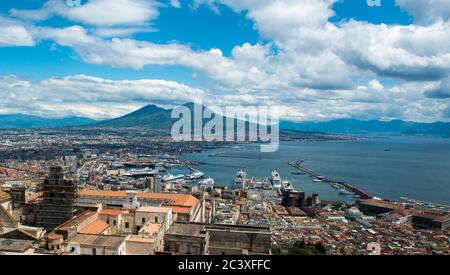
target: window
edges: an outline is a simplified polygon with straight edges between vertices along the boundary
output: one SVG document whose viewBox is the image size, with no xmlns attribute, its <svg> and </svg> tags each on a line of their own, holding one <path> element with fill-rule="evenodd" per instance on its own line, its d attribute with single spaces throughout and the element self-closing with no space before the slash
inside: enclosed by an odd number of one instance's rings
<svg viewBox="0 0 450 275">
<path fill-rule="evenodd" d="M 127 222 L 125 222 L 125 228 L 129 228 L 129 223 Z"/>
<path fill-rule="evenodd" d="M 155 223 L 158 223 L 158 217 L 155 217 Z"/>
<path fill-rule="evenodd" d="M 96 248 L 92 248 L 92 255 L 97 255 Z"/>
<path fill-rule="evenodd" d="M 142 218 L 142 223 L 145 223 L 145 218 Z"/>
<path fill-rule="evenodd" d="M 116 226 L 116 220 L 113 220 L 113 225 Z"/>
</svg>

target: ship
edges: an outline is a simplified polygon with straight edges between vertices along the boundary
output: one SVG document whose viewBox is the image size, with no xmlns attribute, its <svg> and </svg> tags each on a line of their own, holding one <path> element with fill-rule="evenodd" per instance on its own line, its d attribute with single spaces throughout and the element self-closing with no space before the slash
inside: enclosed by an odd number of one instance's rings
<svg viewBox="0 0 450 275">
<path fill-rule="evenodd" d="M 133 177 L 138 178 L 150 176 L 157 174 L 158 174 L 158 170 L 156 170 L 148 168 L 143 168 L 145 169 L 132 169 L 128 171 L 121 175 L 128 177 Z"/>
<path fill-rule="evenodd" d="M 294 191 L 294 187 L 292 185 L 289 181 L 285 180 L 286 181 L 282 181 L 282 185 L 281 190 L 283 192 L 287 192 Z"/>
<path fill-rule="evenodd" d="M 162 177 L 162 181 L 165 182 L 175 181 L 176 180 L 183 179 L 186 177 L 182 174 L 173 175 L 169 173 L 170 174 L 167 174 Z"/>
<path fill-rule="evenodd" d="M 280 189 L 282 186 L 282 182 L 281 177 L 277 171 L 275 169 L 271 174 L 271 181 L 273 188 L 278 189 Z"/>
<path fill-rule="evenodd" d="M 313 179 L 313 182 L 319 183 L 317 182 L 322 182 L 326 179 L 325 178 L 324 176 L 317 176 L 316 179 Z"/>
<path fill-rule="evenodd" d="M 194 179 L 199 179 L 204 177 L 204 173 L 200 171 L 197 170 L 193 170 L 188 174 L 187 179 L 193 180 Z"/>
<path fill-rule="evenodd" d="M 235 188 L 242 188 L 245 184 L 247 180 L 247 173 L 242 170 L 241 170 L 237 172 L 236 175 L 234 182 Z"/>
</svg>

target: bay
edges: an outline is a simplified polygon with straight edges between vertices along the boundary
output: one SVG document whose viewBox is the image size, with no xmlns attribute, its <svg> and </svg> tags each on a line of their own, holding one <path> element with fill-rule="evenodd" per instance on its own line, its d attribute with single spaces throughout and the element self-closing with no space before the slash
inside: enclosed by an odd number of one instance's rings
<svg viewBox="0 0 450 275">
<path fill-rule="evenodd" d="M 293 142 L 282 142 L 278 151 L 273 153 L 261 153 L 259 145 L 253 144 L 234 146 L 204 151 L 200 153 L 184 154 L 183 159 L 207 163 L 196 167 L 209 176 L 213 177 L 218 184 L 232 187 L 236 172 L 241 169 L 247 172 L 249 177 L 260 178 L 268 178 L 273 170 L 277 170 L 284 179 L 290 180 L 297 189 L 303 190 L 308 194 L 316 191 L 322 199 L 330 200 L 351 201 L 356 199 L 352 196 L 339 194 L 337 190 L 325 183 L 315 183 L 309 176 L 291 174 L 295 171 L 287 162 L 303 159 L 305 167 L 333 180 L 345 181 L 361 188 L 374 196 L 390 199 L 398 199 L 403 196 L 437 203 L 450 204 L 450 139 L 446 139 L 426 137 L 373 137 L 361 140 L 343 141 Z"/>
</svg>

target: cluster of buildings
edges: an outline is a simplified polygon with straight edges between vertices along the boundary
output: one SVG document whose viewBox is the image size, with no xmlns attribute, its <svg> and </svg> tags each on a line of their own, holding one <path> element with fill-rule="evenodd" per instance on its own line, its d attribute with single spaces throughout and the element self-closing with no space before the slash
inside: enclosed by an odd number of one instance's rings
<svg viewBox="0 0 450 275">
<path fill-rule="evenodd" d="M 28 194 L 27 189 L 21 186 L 15 186 L 9 191 L 1 191 L 0 224 L 0 253 L 9 254 L 71 254 L 94 255 L 142 255 L 165 254 L 193 254 L 197 255 L 218 254 L 270 254 L 271 240 L 270 228 L 206 223 L 206 202 L 204 194 L 185 194 L 132 191 L 117 191 L 93 189 L 78 189 L 73 180 L 64 176 L 62 166 L 50 167 L 49 176 L 42 181 L 40 193 Z"/>
<path fill-rule="evenodd" d="M 291 247 L 321 247 L 320 254 L 450 254 L 450 210 L 440 207 L 425 207 L 420 204 L 390 201 L 374 198 L 360 200 L 356 203 L 330 202 L 320 200 L 317 193 L 309 194 L 289 187 L 280 180 L 281 188 L 277 188 L 269 179 L 247 179 L 244 171 L 238 171 L 243 176 L 240 187 L 231 188 L 215 184 L 213 180 L 196 181 L 203 175 L 197 171 L 180 176 L 171 169 L 191 168 L 196 164 L 179 160 L 180 152 L 202 150 L 201 144 L 172 143 L 166 138 L 143 133 L 133 134 L 112 130 L 100 132 L 92 130 L 37 133 L 30 131 L 4 133 L 0 139 L 0 254 L 29 254 L 136 255 L 168 254 L 173 255 L 268 255 L 274 249 L 288 255 Z"/>
</svg>

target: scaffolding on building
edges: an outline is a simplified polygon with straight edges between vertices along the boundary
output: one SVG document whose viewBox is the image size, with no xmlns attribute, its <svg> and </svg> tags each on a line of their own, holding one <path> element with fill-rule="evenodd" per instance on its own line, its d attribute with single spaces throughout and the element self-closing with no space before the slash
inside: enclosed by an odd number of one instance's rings
<svg viewBox="0 0 450 275">
<path fill-rule="evenodd" d="M 67 221 L 73 218 L 77 209 L 76 205 L 77 193 L 77 185 L 73 179 L 64 178 L 63 170 L 61 166 L 52 166 L 50 169 L 50 175 L 40 183 L 40 190 L 43 194 L 41 201 L 39 203 L 39 208 L 37 213 L 36 222 L 37 226 L 46 228 L 47 229 L 53 229 Z"/>
</svg>

